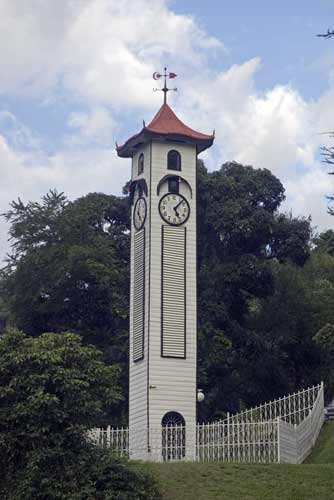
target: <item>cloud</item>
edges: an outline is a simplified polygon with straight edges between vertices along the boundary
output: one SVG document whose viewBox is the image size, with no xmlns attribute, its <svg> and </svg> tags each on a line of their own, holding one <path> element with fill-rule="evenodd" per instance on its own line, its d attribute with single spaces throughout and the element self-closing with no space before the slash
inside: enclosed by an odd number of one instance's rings
<svg viewBox="0 0 334 500">
<path fill-rule="evenodd" d="M 12 105 L 10 110 L 3 104 L 0 110 L 0 211 L 5 211 L 10 201 L 20 195 L 24 200 L 37 199 L 51 188 L 62 190 L 72 198 L 94 191 L 119 194 L 129 175 L 129 162 L 115 157 L 114 146 L 116 136 L 120 142 L 140 129 L 142 117 L 148 122 L 161 103 L 161 93 L 152 93 L 152 73 L 167 64 L 180 76 L 180 91 L 170 99 L 178 115 L 192 127 L 204 132 L 216 131 L 215 146 L 203 155 L 210 169 L 217 168 L 223 161 L 232 160 L 272 170 L 283 182 L 287 191 L 287 200 L 283 208 L 297 215 L 311 213 L 315 224 L 324 229 L 333 223 L 326 213 L 325 195 L 332 190 L 324 168 L 319 162 L 319 145 L 331 139 L 318 133 L 333 129 L 332 112 L 334 101 L 334 92 L 331 88 L 317 100 L 306 101 L 293 86 L 279 82 L 272 88 L 259 91 L 255 77 L 266 62 L 257 57 L 221 71 L 222 63 L 213 66 L 212 59 L 218 55 L 223 61 L 227 50 L 224 43 L 203 30 L 192 16 L 175 14 L 165 0 L 86 0 L 47 2 L 43 0 L 1 0 L 0 5 L 0 55 L 2 62 L 2 77 L 0 81 L 0 96 L 24 103 L 32 115 L 43 112 L 48 125 L 44 133 L 42 125 L 38 131 L 27 113 L 22 121 Z M 62 121 L 57 139 L 51 120 L 54 112 L 61 110 Z M 1 224 L 0 253 L 6 249 L 4 223 Z"/>
<path fill-rule="evenodd" d="M 72 130 L 72 134 L 71 134 L 63 140 L 68 145 L 80 145 L 84 148 L 88 144 L 90 145 L 92 142 L 97 145 L 103 145 L 107 146 L 112 142 L 119 127 L 112 115 L 106 108 L 98 107 L 86 112 L 72 112 L 69 117 L 68 121 L 68 125 Z"/>
<path fill-rule="evenodd" d="M 23 5 L 20 0 L 3 0 L 0 7 L 0 54 L 3 76 L 0 83 L 0 93 L 28 93 L 38 98 L 42 95 L 46 100 L 68 91 L 72 99 L 88 100 L 96 105 L 110 103 L 117 108 L 125 107 L 152 106 L 152 73 L 158 69 L 162 61 L 172 58 L 177 67 L 194 67 L 204 62 L 206 50 L 224 50 L 223 43 L 201 30 L 192 17 L 173 14 L 164 0 L 87 0 L 47 2 L 40 0 L 33 0 Z"/>
<path fill-rule="evenodd" d="M 290 85 L 278 85 L 265 91 L 259 92 L 256 87 L 256 72 L 261 69 L 261 59 L 255 58 L 242 64 L 233 66 L 225 72 L 209 74 L 207 79 L 193 85 L 185 100 L 184 118 L 203 130 L 209 131 L 212 126 L 216 129 L 216 148 L 206 153 L 206 163 L 215 169 L 223 162 L 233 160 L 259 168 L 268 168 L 282 181 L 286 189 L 287 199 L 281 209 L 291 211 L 296 215 L 312 215 L 312 221 L 320 230 L 333 225 L 333 219 L 326 212 L 326 195 L 334 190 L 326 171 L 319 158 L 319 149 L 322 144 L 332 144 L 333 139 L 329 136 L 319 135 L 320 130 L 334 130 L 332 111 L 334 104 L 334 91 L 330 89 L 316 101 L 307 101 Z"/>
</svg>

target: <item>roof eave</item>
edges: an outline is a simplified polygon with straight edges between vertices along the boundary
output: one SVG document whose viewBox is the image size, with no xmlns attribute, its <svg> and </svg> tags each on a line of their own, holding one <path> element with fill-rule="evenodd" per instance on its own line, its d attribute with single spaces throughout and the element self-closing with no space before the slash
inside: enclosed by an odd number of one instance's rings
<svg viewBox="0 0 334 500">
<path fill-rule="evenodd" d="M 116 148 L 117 153 L 119 157 L 127 158 L 131 157 L 135 154 L 137 150 L 140 145 L 151 140 L 159 140 L 163 142 L 169 141 L 174 142 L 180 142 L 185 143 L 192 144 L 196 145 L 196 149 L 198 154 L 202 152 L 213 144 L 214 139 L 214 135 L 210 136 L 206 138 L 194 138 L 186 135 L 180 134 L 160 133 L 151 131 L 146 128 L 143 128 L 142 131 L 129 139 L 123 145 Z"/>
</svg>

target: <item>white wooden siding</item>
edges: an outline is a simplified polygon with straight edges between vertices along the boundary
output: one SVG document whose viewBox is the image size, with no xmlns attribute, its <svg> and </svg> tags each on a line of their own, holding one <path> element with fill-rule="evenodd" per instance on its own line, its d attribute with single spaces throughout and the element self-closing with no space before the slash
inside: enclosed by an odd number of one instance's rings
<svg viewBox="0 0 334 500">
<path fill-rule="evenodd" d="M 145 228 L 134 234 L 134 275 L 133 279 L 134 283 L 133 298 L 133 361 L 140 361 L 144 356 L 144 339 L 145 295 Z"/>
<path fill-rule="evenodd" d="M 161 420 L 167 411 L 176 411 L 182 414 L 187 426 L 194 426 L 196 422 L 196 341 L 197 334 L 196 299 L 196 149 L 193 145 L 157 142 L 153 141 L 152 146 L 151 218 L 151 237 L 150 241 L 151 251 L 150 318 L 149 364 L 149 427 L 156 427 L 161 425 Z M 190 196 L 189 189 L 185 183 L 180 182 L 180 193 L 187 198 L 190 206 L 190 217 L 182 227 L 186 228 L 187 237 L 186 246 L 186 351 L 186 359 L 161 357 L 161 281 L 162 269 L 161 246 L 161 227 L 164 223 L 159 214 L 158 208 L 160 199 L 168 190 L 168 182 L 162 185 L 159 195 L 157 195 L 157 185 L 166 174 L 171 173 L 167 168 L 167 154 L 170 149 L 175 149 L 180 152 L 182 159 L 182 170 L 179 174 L 191 185 L 193 196 Z"/>
<path fill-rule="evenodd" d="M 185 290 L 186 282 L 185 267 L 186 231 L 185 227 L 162 226 L 162 300 L 161 304 L 162 308 L 162 322 L 161 326 L 162 340 L 162 356 L 167 357 L 184 358 L 186 354 L 185 329 L 185 323 L 186 319 L 185 314 Z"/>
<path fill-rule="evenodd" d="M 145 298 L 144 355 L 144 359 L 134 362 L 133 358 L 134 310 L 134 257 L 135 237 L 136 231 L 133 225 L 133 218 L 131 218 L 131 273 L 130 296 L 130 342 L 129 365 L 129 426 L 130 430 L 129 435 L 129 444 L 133 450 L 136 446 L 137 438 L 138 433 L 136 429 L 146 427 L 148 423 L 148 330 L 149 278 L 149 227 L 150 199 L 148 196 L 147 201 L 147 216 L 145 224 Z M 149 188 L 150 185 L 150 144 L 146 144 L 133 158 L 132 165 L 132 181 L 141 178 L 145 179 Z M 144 152 L 144 172 L 138 178 L 137 173 L 137 161 L 140 152 Z"/>
<path fill-rule="evenodd" d="M 136 170 L 138 156 L 143 150 L 145 159 L 144 173 L 138 177 L 146 179 L 148 190 L 147 206 L 148 210 L 145 226 L 145 314 L 144 359 L 133 362 L 133 349 L 134 267 L 134 237 L 136 232 L 132 226 L 131 251 L 131 269 L 130 334 L 130 384 L 129 407 L 129 450 L 136 450 L 140 429 L 160 426 L 162 418 L 167 411 L 178 411 L 184 418 L 187 426 L 187 452 L 194 449 L 194 438 L 188 429 L 196 425 L 196 356 L 197 334 L 196 299 L 196 149 L 193 145 L 166 143 L 153 141 L 153 143 L 144 145 L 133 158 L 133 180 L 137 179 Z M 171 171 L 167 171 L 167 154 L 170 149 L 178 149 L 182 158 L 182 170 L 179 174 L 191 185 L 192 195 L 185 182 L 180 182 L 180 193 L 187 198 L 190 206 L 190 217 L 182 227 L 186 230 L 186 254 L 185 265 L 187 278 L 185 284 L 186 294 L 185 305 L 186 327 L 186 358 L 161 357 L 162 344 L 161 339 L 161 279 L 162 269 L 161 242 L 163 222 L 159 214 L 158 207 L 160 199 L 168 190 L 168 183 L 165 182 L 157 196 L 157 186 L 160 180 Z M 143 458 L 143 449 L 140 454 L 137 458 Z M 132 458 L 136 458 L 136 454 L 131 454 Z M 150 460 L 150 454 L 146 457 Z"/>
</svg>

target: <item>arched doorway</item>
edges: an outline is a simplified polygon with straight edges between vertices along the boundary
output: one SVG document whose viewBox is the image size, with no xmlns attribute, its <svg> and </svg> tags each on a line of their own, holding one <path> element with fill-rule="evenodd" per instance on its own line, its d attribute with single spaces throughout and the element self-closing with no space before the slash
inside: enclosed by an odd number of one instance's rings
<svg viewBox="0 0 334 500">
<path fill-rule="evenodd" d="M 163 461 L 180 460 L 185 457 L 186 447 L 186 436 L 185 421 L 182 415 L 177 412 L 173 411 L 171 412 L 167 412 L 162 419 L 162 453 Z"/>
</svg>

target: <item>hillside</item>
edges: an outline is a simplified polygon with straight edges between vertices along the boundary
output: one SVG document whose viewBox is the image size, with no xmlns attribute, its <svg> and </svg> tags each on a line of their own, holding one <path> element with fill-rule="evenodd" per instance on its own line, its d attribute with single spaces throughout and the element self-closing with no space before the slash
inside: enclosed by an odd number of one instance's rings
<svg viewBox="0 0 334 500">
<path fill-rule="evenodd" d="M 165 500 L 209 500 L 213 499 L 228 500 L 315 500 L 330 500 L 334 498 L 334 423 L 324 425 L 317 445 L 305 464 L 301 465 L 245 465 L 210 463 L 182 463 L 154 464 L 149 466 L 158 480 Z"/>
</svg>

